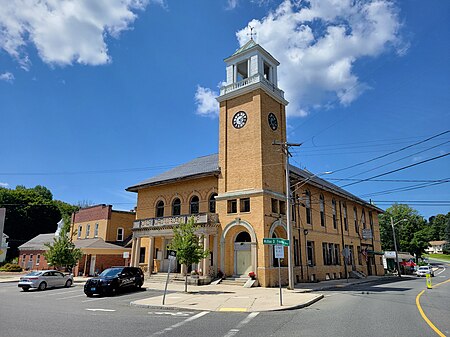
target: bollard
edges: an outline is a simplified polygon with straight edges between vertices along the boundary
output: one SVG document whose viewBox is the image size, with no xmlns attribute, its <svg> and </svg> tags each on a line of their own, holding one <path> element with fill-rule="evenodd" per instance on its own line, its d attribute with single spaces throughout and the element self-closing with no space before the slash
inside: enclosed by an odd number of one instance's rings
<svg viewBox="0 0 450 337">
<path fill-rule="evenodd" d="M 432 286 L 431 275 L 427 273 L 426 276 L 426 281 L 427 289 L 432 289 Z"/>
</svg>

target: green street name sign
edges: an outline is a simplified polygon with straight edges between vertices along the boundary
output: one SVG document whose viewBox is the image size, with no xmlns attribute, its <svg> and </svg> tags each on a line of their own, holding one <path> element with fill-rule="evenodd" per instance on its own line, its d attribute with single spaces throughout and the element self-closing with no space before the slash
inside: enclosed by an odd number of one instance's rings
<svg viewBox="0 0 450 337">
<path fill-rule="evenodd" d="M 263 244 L 272 245 L 278 245 L 289 246 L 289 241 L 288 239 L 276 238 L 263 238 Z"/>
</svg>

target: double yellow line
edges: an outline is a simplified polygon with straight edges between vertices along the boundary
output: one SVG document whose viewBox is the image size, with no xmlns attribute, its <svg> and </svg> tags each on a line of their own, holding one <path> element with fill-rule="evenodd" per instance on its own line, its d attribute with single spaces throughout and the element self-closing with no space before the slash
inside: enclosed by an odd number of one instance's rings
<svg viewBox="0 0 450 337">
<path fill-rule="evenodd" d="M 420 304 L 420 298 L 425 291 L 426 290 L 423 290 L 417 295 L 416 300 L 416 305 L 422 317 L 431 328 L 441 337 L 446 337 L 428 318 L 425 314 Z M 447 280 L 442 282 L 435 285 L 434 288 L 446 283 L 450 282 L 450 279 Z"/>
</svg>

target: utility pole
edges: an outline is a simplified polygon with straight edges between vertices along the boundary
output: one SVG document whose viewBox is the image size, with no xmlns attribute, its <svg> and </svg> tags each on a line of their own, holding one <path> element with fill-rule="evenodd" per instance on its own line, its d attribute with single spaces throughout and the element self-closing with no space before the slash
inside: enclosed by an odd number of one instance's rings
<svg viewBox="0 0 450 337">
<path fill-rule="evenodd" d="M 395 230 L 394 225 L 393 218 L 391 215 L 391 224 L 393 232 L 393 236 L 395 252 L 397 268 L 398 272 L 398 276 L 401 277 L 401 273 L 398 256 L 398 252 L 396 240 Z M 402 219 L 401 221 L 403 221 Z"/>
<path fill-rule="evenodd" d="M 289 171 L 289 158 L 291 155 L 288 148 L 295 146 L 300 146 L 302 143 L 293 143 L 274 141 L 272 145 L 280 145 L 285 155 L 285 169 L 286 191 L 286 215 L 287 239 L 289 240 L 288 253 L 288 289 L 293 290 L 295 285 L 294 279 L 293 262 L 293 254 L 292 250 L 293 240 L 293 235 L 291 225 L 290 215 L 291 209 L 291 205 Z"/>
</svg>

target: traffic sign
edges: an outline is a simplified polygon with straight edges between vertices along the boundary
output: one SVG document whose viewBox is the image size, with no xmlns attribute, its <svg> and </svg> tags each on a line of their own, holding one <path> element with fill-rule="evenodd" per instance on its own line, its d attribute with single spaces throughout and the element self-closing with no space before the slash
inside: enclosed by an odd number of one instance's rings
<svg viewBox="0 0 450 337">
<path fill-rule="evenodd" d="M 284 246 L 282 245 L 278 245 L 278 244 L 274 246 L 275 250 L 275 258 L 281 259 L 279 258 L 284 258 Z"/>
<path fill-rule="evenodd" d="M 263 238 L 263 244 L 274 245 L 278 245 L 289 246 L 290 244 L 288 239 L 276 238 Z"/>
</svg>

